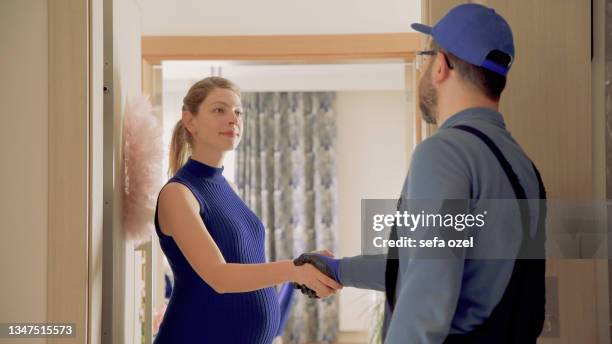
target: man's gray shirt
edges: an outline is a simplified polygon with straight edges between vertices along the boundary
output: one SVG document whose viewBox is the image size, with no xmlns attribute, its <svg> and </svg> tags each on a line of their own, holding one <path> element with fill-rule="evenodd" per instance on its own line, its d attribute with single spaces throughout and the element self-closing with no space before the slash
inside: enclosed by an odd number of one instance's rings
<svg viewBox="0 0 612 344">
<path fill-rule="evenodd" d="M 502 297 L 513 270 L 513 260 L 409 259 L 405 250 L 399 249 L 400 260 L 396 296 L 395 310 L 386 330 L 386 343 L 416 343 L 427 344 L 442 343 L 449 334 L 469 332 L 484 322 Z M 452 116 L 443 123 L 437 132 L 416 147 L 401 195 L 406 200 L 458 199 L 471 200 L 500 199 L 514 199 L 515 195 L 510 183 L 495 156 L 483 142 L 474 135 L 452 127 L 460 124 L 473 127 L 488 135 L 500 149 L 517 175 L 528 198 L 537 199 L 539 195 L 538 182 L 530 160 L 505 127 L 502 114 L 487 108 L 470 108 L 462 111 Z M 386 259 L 362 256 L 341 259 L 339 271 L 340 282 L 345 286 L 384 291 Z M 504 226 L 503 231 L 497 234 L 503 242 L 513 243 L 509 249 L 518 252 L 522 230 L 517 220 Z M 531 222 L 532 235 L 536 228 L 537 217 L 532 215 Z M 538 214 L 536 202 L 530 204 L 530 214 Z"/>
</svg>

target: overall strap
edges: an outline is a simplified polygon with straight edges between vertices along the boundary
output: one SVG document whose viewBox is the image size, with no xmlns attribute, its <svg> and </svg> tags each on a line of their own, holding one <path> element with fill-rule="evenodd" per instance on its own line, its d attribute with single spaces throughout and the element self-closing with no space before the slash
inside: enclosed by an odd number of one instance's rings
<svg viewBox="0 0 612 344">
<path fill-rule="evenodd" d="M 481 131 L 475 128 L 465 125 L 457 125 L 452 128 L 459 129 L 472 134 L 479 138 L 490 150 L 495 156 L 505 173 L 511 185 L 517 200 L 521 216 L 523 237 L 520 251 L 523 252 L 529 244 L 531 236 L 529 231 L 530 225 L 529 221 L 530 217 L 530 210 L 527 202 L 519 200 L 527 199 L 526 193 L 520 182 L 518 177 L 510 164 L 496 144 L 485 134 Z M 544 188 L 539 177 L 538 181 L 540 184 L 540 189 Z"/>
<path fill-rule="evenodd" d="M 385 275 L 385 292 L 386 298 L 390 311 L 393 312 L 395 304 L 395 296 L 397 283 L 397 279 L 399 268 L 399 261 L 398 248 L 393 246 L 394 247 L 389 247 L 388 252 L 386 264 Z M 397 240 L 398 238 L 396 223 L 395 222 L 391 229 L 389 239 L 392 240 Z M 397 208 L 399 210 L 401 203 L 401 195 L 398 201 Z"/>
<path fill-rule="evenodd" d="M 500 164 L 512 186 L 517 199 L 527 199 L 525 190 L 521 185 L 518 177 L 510 164 L 496 144 L 485 134 L 479 130 L 466 125 L 458 125 L 453 127 L 470 133 L 476 136 L 487 145 Z M 385 273 L 385 292 L 387 301 L 391 311 L 394 311 L 397 281 L 399 266 L 398 248 L 394 247 L 389 247 Z M 530 211 L 525 202 L 519 202 L 519 207 L 521 214 L 523 233 L 523 243 L 520 248 L 523 248 L 525 243 L 530 241 L 529 226 Z M 545 199 L 545 192 L 539 172 L 532 163 L 535 172 L 538 179 L 541 199 Z M 395 225 L 391 229 L 389 240 L 398 240 L 397 229 Z M 398 205 L 398 210 L 401 203 L 401 196 Z"/>
</svg>

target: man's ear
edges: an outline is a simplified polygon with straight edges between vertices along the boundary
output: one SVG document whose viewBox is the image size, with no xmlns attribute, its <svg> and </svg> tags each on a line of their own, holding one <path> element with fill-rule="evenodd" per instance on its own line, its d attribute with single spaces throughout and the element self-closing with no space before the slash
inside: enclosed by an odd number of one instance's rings
<svg viewBox="0 0 612 344">
<path fill-rule="evenodd" d="M 433 62 L 431 79 L 433 84 L 438 84 L 446 80 L 450 75 L 451 70 L 450 70 L 446 61 L 446 56 L 442 52 L 438 52 L 435 57 Z"/>
</svg>

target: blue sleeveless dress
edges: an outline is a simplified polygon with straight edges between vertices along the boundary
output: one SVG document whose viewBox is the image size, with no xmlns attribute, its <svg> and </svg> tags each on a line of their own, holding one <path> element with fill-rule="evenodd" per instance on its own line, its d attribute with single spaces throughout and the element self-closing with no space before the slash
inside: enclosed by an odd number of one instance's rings
<svg viewBox="0 0 612 344">
<path fill-rule="evenodd" d="M 156 208 L 155 217 L 155 226 L 162 250 L 166 256 L 174 275 L 174 287 L 163 319 L 154 343 L 159 344 L 206 343 L 267 344 L 271 343 L 278 330 L 280 317 L 279 304 L 276 291 L 271 287 L 250 292 L 219 294 L 200 278 L 188 262 L 171 236 L 164 235 L 160 230 Z M 212 167 L 190 158 L 187 162 L 168 183 L 177 182 L 189 188 L 200 204 L 200 214 L 206 227 L 228 263 L 252 264 L 265 262 L 264 226 L 259 219 L 236 194 L 222 175 L 223 168 Z"/>
</svg>

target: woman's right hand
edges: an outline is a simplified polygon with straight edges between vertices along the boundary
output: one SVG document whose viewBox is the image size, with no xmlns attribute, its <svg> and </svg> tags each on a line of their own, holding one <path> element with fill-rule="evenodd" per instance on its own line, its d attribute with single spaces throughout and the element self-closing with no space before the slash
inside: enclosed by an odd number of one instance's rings
<svg viewBox="0 0 612 344">
<path fill-rule="evenodd" d="M 315 291 L 317 295 L 322 298 L 330 296 L 336 293 L 338 290 L 342 289 L 342 285 L 337 282 L 320 271 L 312 265 L 308 263 L 298 266 L 294 266 L 294 276 L 293 281 L 297 283 L 305 286 Z"/>
</svg>

